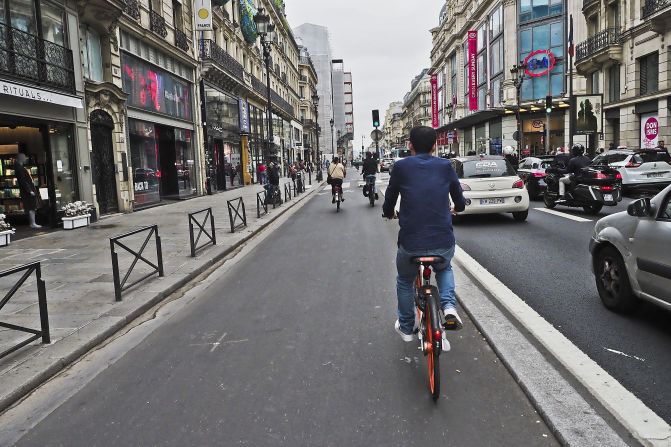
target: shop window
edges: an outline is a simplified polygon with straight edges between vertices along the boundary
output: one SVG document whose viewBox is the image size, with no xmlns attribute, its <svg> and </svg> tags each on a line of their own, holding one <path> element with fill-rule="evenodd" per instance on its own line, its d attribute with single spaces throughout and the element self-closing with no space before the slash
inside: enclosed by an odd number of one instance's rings
<svg viewBox="0 0 671 447">
<path fill-rule="evenodd" d="M 58 124 L 60 125 L 50 125 L 48 130 L 49 134 L 49 143 L 51 154 L 54 183 L 54 193 L 56 209 L 61 209 L 68 203 L 78 200 L 78 191 L 76 183 L 77 173 L 77 164 L 74 157 L 74 137 L 72 125 Z"/>
<path fill-rule="evenodd" d="M 91 80 L 100 82 L 103 81 L 103 68 L 101 46 L 101 39 L 99 34 L 92 30 L 87 28 L 85 32 L 85 46 L 83 54 L 84 77 L 85 77 Z"/>
<path fill-rule="evenodd" d="M 639 58 L 640 83 L 639 88 L 639 92 L 641 95 L 658 91 L 658 84 L 659 66 L 658 53 L 656 52 L 643 57 Z"/>
<path fill-rule="evenodd" d="M 139 206 L 143 206 L 159 202 L 160 200 L 160 180 L 161 174 L 159 165 L 158 150 L 158 141 L 156 137 L 156 130 L 154 124 L 130 119 L 128 121 L 131 158 L 131 163 L 133 170 L 133 177 L 135 196 L 135 203 Z"/>
</svg>

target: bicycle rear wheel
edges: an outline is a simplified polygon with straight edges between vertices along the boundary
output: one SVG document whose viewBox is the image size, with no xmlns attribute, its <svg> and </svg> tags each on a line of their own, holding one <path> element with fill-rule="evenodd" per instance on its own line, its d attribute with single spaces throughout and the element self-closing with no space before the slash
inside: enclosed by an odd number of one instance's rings
<svg viewBox="0 0 671 447">
<path fill-rule="evenodd" d="M 439 353 L 436 347 L 434 323 L 431 318 L 431 304 L 428 304 L 433 300 L 429 297 L 426 308 L 425 317 L 425 326 L 426 334 L 427 352 L 429 382 L 430 392 L 435 403 L 440 395 L 440 384 Z"/>
</svg>

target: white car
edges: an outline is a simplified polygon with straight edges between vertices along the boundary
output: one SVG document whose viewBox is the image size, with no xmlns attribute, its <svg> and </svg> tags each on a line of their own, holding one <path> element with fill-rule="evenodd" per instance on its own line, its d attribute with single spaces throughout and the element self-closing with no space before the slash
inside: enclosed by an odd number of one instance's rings
<svg viewBox="0 0 671 447">
<path fill-rule="evenodd" d="M 671 251 L 669 243 L 671 239 L 671 185 L 651 199 L 645 198 L 634 201 L 628 207 L 627 211 L 610 215 L 601 219 L 596 223 L 590 245 L 590 251 L 592 255 L 592 266 L 598 291 L 603 304 L 609 309 L 620 312 L 630 312 L 635 309 L 640 299 L 645 300 L 671 311 Z"/>
<path fill-rule="evenodd" d="M 619 171 L 622 177 L 622 182 L 623 192 L 629 192 L 635 189 L 647 189 L 654 188 L 658 190 L 663 188 L 667 185 L 671 184 L 671 157 L 667 151 L 662 149 L 643 149 L 637 150 L 620 149 L 609 151 L 596 157 L 592 163 L 596 165 L 607 165 Z"/>
<path fill-rule="evenodd" d="M 518 177 L 513 167 L 508 163 L 504 157 L 483 155 L 451 159 L 459 178 L 466 201 L 466 209 L 457 216 L 473 214 L 511 213 L 516 221 L 523 221 L 527 219 L 530 201 L 529 196 L 523 180 Z"/>
</svg>

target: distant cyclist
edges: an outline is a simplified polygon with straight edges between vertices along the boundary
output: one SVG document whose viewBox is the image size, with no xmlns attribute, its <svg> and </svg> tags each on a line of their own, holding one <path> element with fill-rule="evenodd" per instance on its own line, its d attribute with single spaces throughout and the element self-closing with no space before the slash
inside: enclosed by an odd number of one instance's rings
<svg viewBox="0 0 671 447">
<path fill-rule="evenodd" d="M 378 168 L 378 165 L 371 152 L 366 152 L 366 158 L 363 162 L 362 175 L 364 179 L 368 182 L 370 180 L 374 183 Z M 368 176 L 372 176 L 372 179 L 368 178 Z M 376 197 L 377 200 L 377 193 L 375 193 Z"/>
<path fill-rule="evenodd" d="M 338 157 L 334 157 L 332 162 L 328 169 L 327 173 L 332 179 L 331 183 L 332 191 L 332 203 L 335 203 L 335 196 L 336 186 L 340 186 L 341 195 L 341 199 L 344 203 L 345 199 L 342 189 L 342 185 L 343 181 L 346 176 L 346 170 L 343 164 L 340 162 Z"/>
<path fill-rule="evenodd" d="M 398 274 L 397 282 L 398 318 L 395 324 L 395 329 L 404 341 L 409 342 L 413 340 L 415 330 L 414 281 L 417 273 L 416 268 L 411 262 L 411 257 L 427 255 L 441 256 L 446 259 L 445 263 L 434 266 L 441 300 L 441 305 L 447 326 L 459 329 L 463 324 L 456 310 L 455 282 L 451 262 L 455 249 L 455 240 L 452 225 L 452 211 L 450 207 L 450 196 L 454 205 L 454 211 L 459 212 L 465 210 L 465 199 L 456 173 L 450 161 L 433 156 L 436 146 L 436 131 L 430 127 L 420 126 L 412 129 L 410 133 L 410 146 L 413 156 L 404 158 L 396 162 L 392 171 L 383 206 L 383 216 L 390 218 L 394 217 L 397 200 L 400 194 L 401 200 L 399 215 L 400 226 L 396 264 Z"/>
</svg>

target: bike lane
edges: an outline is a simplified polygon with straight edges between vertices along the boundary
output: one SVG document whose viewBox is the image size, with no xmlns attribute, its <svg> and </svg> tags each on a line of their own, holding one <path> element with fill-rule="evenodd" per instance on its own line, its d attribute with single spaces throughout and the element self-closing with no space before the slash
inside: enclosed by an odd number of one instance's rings
<svg viewBox="0 0 671 447">
<path fill-rule="evenodd" d="M 319 194 L 223 276 L 216 278 L 200 296 L 149 335 L 146 339 L 96 377 L 26 433 L 17 445 L 254 445 L 321 446 L 364 445 L 412 445 L 430 442 L 485 446 L 517 445 L 532 446 L 558 445 L 551 432 L 470 320 L 465 319 L 465 329 L 449 336 L 453 351 L 441 357 L 442 396 L 436 405 L 430 398 L 425 360 L 414 343 L 404 344 L 393 330 L 395 315 L 395 226 L 380 226 L 380 205 L 372 209 L 357 186 L 357 178 L 349 174 L 342 211 L 336 215 L 328 189 Z"/>
</svg>

